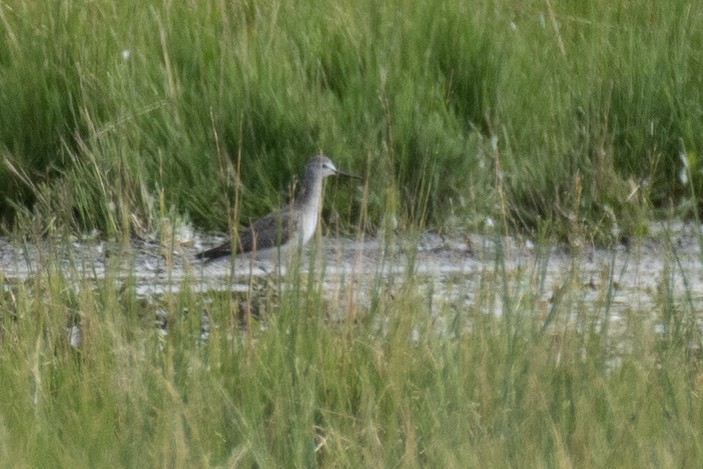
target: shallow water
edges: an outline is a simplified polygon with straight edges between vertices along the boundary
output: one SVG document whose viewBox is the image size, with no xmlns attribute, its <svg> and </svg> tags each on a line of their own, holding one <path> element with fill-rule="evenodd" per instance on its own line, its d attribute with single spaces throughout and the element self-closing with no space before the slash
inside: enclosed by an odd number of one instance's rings
<svg viewBox="0 0 703 469">
<path fill-rule="evenodd" d="M 629 247 L 621 245 L 610 248 L 586 247 L 569 251 L 559 246 L 537 246 L 529 241 L 492 235 L 443 236 L 427 233 L 411 239 L 397 238 L 390 241 L 323 238 L 306 251 L 301 264 L 304 272 L 313 264 L 327 295 L 339 298 L 344 295 L 363 305 L 380 285 L 400 285 L 404 279 L 412 277 L 418 297 L 425 298 L 432 309 L 476 307 L 493 314 L 519 313 L 524 301 L 538 302 L 546 317 L 555 304 L 567 301 L 601 310 L 616 322 L 626 311 L 648 311 L 671 297 L 697 312 L 703 305 L 703 273 L 699 240 L 700 227 L 688 224 L 652 225 L 649 237 L 632 240 Z M 104 279 L 107 273 L 117 284 L 131 278 L 137 295 L 148 298 L 178 291 L 186 278 L 192 292 L 218 290 L 247 291 L 253 279 L 286 272 L 274 264 L 238 259 L 235 265 L 229 260 L 204 264 L 194 259 L 195 252 L 222 240 L 211 238 L 202 243 L 196 236 L 196 242 L 167 249 L 158 243 L 137 241 L 128 246 L 101 241 L 77 241 L 19 245 L 0 239 L 0 270 L 5 288 L 11 288 L 12 283 L 22 281 L 47 268 L 58 268 L 64 276 L 80 285 L 87 279 Z M 486 282 L 490 282 L 498 293 L 488 301 L 480 296 Z M 511 304 L 503 304 L 506 297 Z"/>
</svg>

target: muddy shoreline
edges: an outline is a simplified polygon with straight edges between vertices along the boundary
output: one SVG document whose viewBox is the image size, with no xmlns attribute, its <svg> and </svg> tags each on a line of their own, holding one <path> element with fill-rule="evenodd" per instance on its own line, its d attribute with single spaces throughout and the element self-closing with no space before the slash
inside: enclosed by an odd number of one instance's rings
<svg viewBox="0 0 703 469">
<path fill-rule="evenodd" d="M 703 265 L 699 237 L 703 229 L 691 224 L 680 223 L 673 225 L 653 225 L 649 236 L 632 240 L 628 246 L 618 245 L 611 248 L 584 247 L 574 250 L 559 246 L 539 246 L 530 241 L 494 235 L 442 236 L 428 232 L 411 239 L 396 237 L 392 240 L 367 239 L 361 240 L 322 238 L 307 250 L 300 269 L 319 269 L 324 288 L 332 295 L 341 290 L 358 289 L 362 298 L 380 281 L 395 281 L 413 271 L 419 283 L 436 301 L 472 305 L 482 282 L 489 277 L 506 284 L 507 292 L 528 291 L 546 304 L 558 300 L 565 291 L 595 305 L 606 302 L 613 310 L 650 308 L 661 301 L 662 287 L 674 297 L 683 299 L 696 309 L 703 304 Z M 167 248 L 156 242 L 134 241 L 128 246 L 102 241 L 45 242 L 41 245 L 15 244 L 7 240 L 0 240 L 0 270 L 5 288 L 49 269 L 57 269 L 67 278 L 79 284 L 83 281 L 104 279 L 107 272 L 117 281 L 131 279 L 138 296 L 158 295 L 177 291 L 186 279 L 194 291 L 228 290 L 241 291 L 249 288 L 251 278 L 275 275 L 280 269 L 269 263 L 252 263 L 245 259 L 234 264 L 229 260 L 205 264 L 194 259 L 194 253 L 221 241 L 221 237 L 195 236 L 194 242 Z M 496 304 L 494 313 L 500 314 L 504 305 Z"/>
</svg>

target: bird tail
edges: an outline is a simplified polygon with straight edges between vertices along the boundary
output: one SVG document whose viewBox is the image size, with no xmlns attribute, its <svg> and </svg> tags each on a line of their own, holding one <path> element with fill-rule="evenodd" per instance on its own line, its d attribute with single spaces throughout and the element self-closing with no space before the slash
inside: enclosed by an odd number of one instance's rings
<svg viewBox="0 0 703 469">
<path fill-rule="evenodd" d="M 199 253 L 197 253 L 195 257 L 206 262 L 210 262 L 220 258 L 225 257 L 231 255 L 231 242 L 227 242 L 220 245 Z"/>
</svg>

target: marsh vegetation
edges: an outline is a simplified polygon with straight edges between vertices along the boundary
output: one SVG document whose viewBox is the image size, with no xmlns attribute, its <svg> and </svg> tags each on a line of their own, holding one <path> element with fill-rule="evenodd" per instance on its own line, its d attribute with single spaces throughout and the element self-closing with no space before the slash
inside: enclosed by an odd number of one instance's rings
<svg viewBox="0 0 703 469">
<path fill-rule="evenodd" d="M 0 1 L 0 216 L 4 233 L 0 253 L 0 460 L 16 467 L 485 467 L 489 466 L 698 467 L 703 460 L 703 437 L 699 195 L 703 186 L 699 155 L 703 141 L 703 11 L 692 1 L 649 2 L 369 1 L 74 1 L 36 2 Z M 329 181 L 320 237 L 293 268 L 241 276 L 227 262 L 209 270 L 191 261 L 206 231 L 231 232 L 234 226 L 278 207 L 295 188 L 287 184 L 309 156 L 323 150 L 341 166 L 366 176 L 362 185 Z"/>
</svg>

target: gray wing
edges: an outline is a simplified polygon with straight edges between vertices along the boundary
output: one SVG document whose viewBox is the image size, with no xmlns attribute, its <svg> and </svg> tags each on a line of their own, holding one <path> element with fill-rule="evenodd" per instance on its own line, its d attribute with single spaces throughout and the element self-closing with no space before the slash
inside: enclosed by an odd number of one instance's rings
<svg viewBox="0 0 703 469">
<path fill-rule="evenodd" d="M 290 239 L 291 232 L 294 228 L 294 221 L 290 215 L 290 211 L 286 209 L 273 213 L 255 221 L 251 226 L 239 234 L 238 245 L 236 251 L 237 254 L 267 249 L 286 244 Z"/>
<path fill-rule="evenodd" d="M 238 239 L 236 245 L 229 240 L 218 246 L 196 254 L 196 258 L 211 261 L 223 257 L 231 255 L 234 247 L 234 255 L 251 252 L 255 250 L 259 251 L 287 243 L 290 239 L 290 235 L 295 226 L 295 220 L 291 216 L 290 211 L 288 207 L 278 212 L 272 213 L 257 220 L 250 226 L 238 232 Z"/>
</svg>

